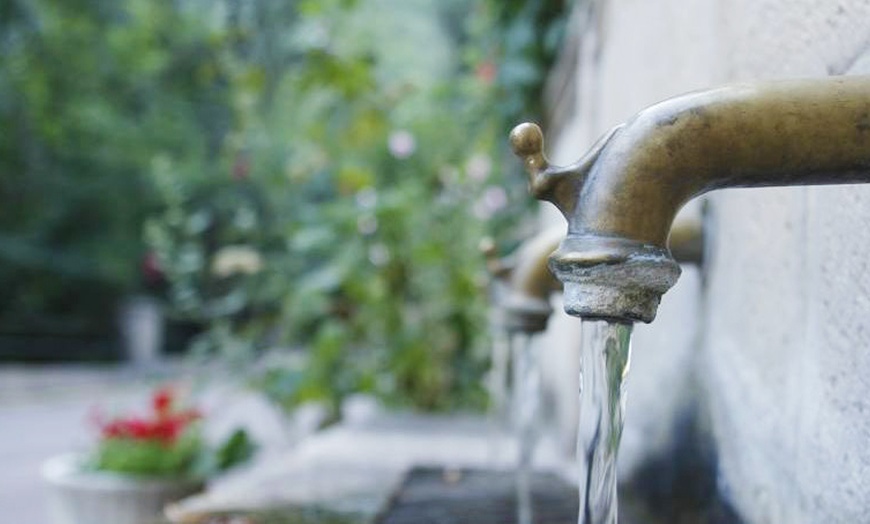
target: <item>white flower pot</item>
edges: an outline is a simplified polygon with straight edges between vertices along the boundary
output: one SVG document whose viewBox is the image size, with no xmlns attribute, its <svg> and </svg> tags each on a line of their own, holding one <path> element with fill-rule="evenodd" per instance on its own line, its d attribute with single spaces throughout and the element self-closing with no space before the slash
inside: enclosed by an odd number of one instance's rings
<svg viewBox="0 0 870 524">
<path fill-rule="evenodd" d="M 50 508 L 52 524 L 155 524 L 162 520 L 164 507 L 169 503 L 203 490 L 204 482 L 200 480 L 152 477 L 140 477 L 116 473 L 85 470 L 81 455 L 67 454 L 48 459 L 43 465 L 42 474 L 50 485 Z"/>
</svg>

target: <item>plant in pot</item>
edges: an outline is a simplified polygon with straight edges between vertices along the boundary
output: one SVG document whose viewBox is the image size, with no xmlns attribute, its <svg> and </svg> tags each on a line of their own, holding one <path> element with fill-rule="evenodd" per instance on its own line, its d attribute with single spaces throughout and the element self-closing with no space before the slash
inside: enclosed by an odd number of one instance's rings
<svg viewBox="0 0 870 524">
<path fill-rule="evenodd" d="M 100 435 L 95 448 L 88 454 L 67 454 L 48 459 L 43 468 L 43 475 L 52 487 L 51 496 L 52 523 L 59 524 L 151 524 L 161 521 L 164 505 L 202 490 L 207 479 L 250 458 L 256 447 L 243 429 L 237 429 L 223 442 L 216 446 L 210 446 L 203 437 L 201 413 L 196 409 L 180 406 L 174 390 L 162 387 L 152 394 L 150 413 L 144 416 L 136 415 L 119 416 L 106 420 L 96 417 Z"/>
</svg>

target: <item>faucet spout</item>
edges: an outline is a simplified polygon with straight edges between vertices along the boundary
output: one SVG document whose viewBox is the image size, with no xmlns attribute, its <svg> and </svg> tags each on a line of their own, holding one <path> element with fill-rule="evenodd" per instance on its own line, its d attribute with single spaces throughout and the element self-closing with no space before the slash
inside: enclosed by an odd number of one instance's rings
<svg viewBox="0 0 870 524">
<path fill-rule="evenodd" d="M 840 77 L 737 85 L 679 96 L 652 106 L 604 136 L 580 162 L 567 168 L 551 167 L 544 156 L 541 132 L 534 124 L 520 124 L 510 135 L 515 153 L 524 159 L 534 195 L 554 202 L 568 220 L 568 234 L 550 260 L 551 269 L 564 284 L 566 312 L 576 316 L 631 322 L 652 322 L 661 296 L 678 280 L 679 268 L 668 248 L 668 234 L 678 210 L 692 198 L 718 188 L 858 183 L 870 182 L 870 77 Z"/>
<path fill-rule="evenodd" d="M 547 259 L 558 248 L 560 241 L 564 236 L 564 227 L 555 227 L 543 231 L 526 241 L 520 246 L 516 255 L 516 263 L 510 277 L 510 290 L 504 305 L 507 329 L 512 332 L 536 333 L 545 330 L 552 311 L 550 300 L 551 293 L 562 290 L 561 284 L 548 269 Z"/>
</svg>

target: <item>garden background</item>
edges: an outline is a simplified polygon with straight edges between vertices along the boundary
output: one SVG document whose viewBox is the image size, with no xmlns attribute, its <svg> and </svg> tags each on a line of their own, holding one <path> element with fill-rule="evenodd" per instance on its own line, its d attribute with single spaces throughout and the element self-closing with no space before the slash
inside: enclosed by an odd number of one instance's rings
<svg viewBox="0 0 870 524">
<path fill-rule="evenodd" d="M 540 119 L 538 97 L 543 74 L 558 48 L 568 1 L 317 0 L 13 0 L 0 7 L 0 219 L 0 357 L 6 361 L 113 360 L 123 356 L 117 318 L 125 303 L 144 296 L 157 301 L 168 318 L 164 350 L 247 368 L 275 350 L 295 357 L 257 368 L 250 379 L 287 408 L 312 399 L 333 405 L 350 392 L 371 392 L 388 403 L 432 410 L 483 406 L 486 400 L 481 381 L 488 359 L 485 262 L 478 247 L 483 237 L 494 237 L 502 253 L 509 251 L 528 233 L 526 184 L 505 151 L 505 132 L 520 118 Z"/>
</svg>

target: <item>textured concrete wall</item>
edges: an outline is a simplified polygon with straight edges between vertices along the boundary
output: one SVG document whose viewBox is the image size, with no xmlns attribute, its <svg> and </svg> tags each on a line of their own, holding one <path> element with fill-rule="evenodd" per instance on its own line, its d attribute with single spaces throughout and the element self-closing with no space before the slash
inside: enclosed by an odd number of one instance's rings
<svg viewBox="0 0 870 524">
<path fill-rule="evenodd" d="M 694 373 L 704 393 L 704 408 L 710 413 L 721 464 L 721 487 L 747 522 L 797 524 L 870 522 L 870 249 L 870 187 L 844 187 L 730 190 L 710 194 L 710 257 L 702 278 L 690 273 L 664 299 L 657 322 L 637 328 L 629 389 L 628 419 L 621 468 L 624 474 L 659 448 L 676 413 L 697 394 L 690 379 Z M 870 73 L 870 0 L 602 0 L 594 24 L 584 29 L 577 69 L 576 113 L 554 141 L 553 156 L 557 162 L 574 161 L 599 134 L 647 105 L 671 95 L 731 81 Z M 563 321 L 555 322 L 553 338 L 577 340 L 576 333 L 558 331 Z"/>
<path fill-rule="evenodd" d="M 699 374 L 706 385 L 722 466 L 722 487 L 750 523 L 778 522 L 799 524 L 866 522 L 870 513 L 870 411 L 865 401 L 870 391 L 870 330 L 867 261 L 870 250 L 870 187 L 846 186 L 821 188 L 727 191 L 712 196 L 715 213 L 713 255 L 709 270 L 706 328 Z M 860 60 L 870 46 L 870 1 L 738 2 L 727 19 L 725 36 L 732 43 L 724 61 L 730 79 L 869 73 Z"/>
</svg>

